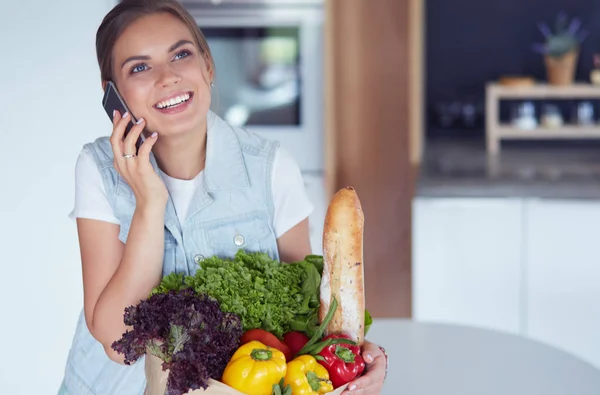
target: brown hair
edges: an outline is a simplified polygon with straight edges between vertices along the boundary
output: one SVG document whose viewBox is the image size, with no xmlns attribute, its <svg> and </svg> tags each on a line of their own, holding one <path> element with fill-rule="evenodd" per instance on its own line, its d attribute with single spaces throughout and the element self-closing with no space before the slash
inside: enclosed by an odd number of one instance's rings
<svg viewBox="0 0 600 395">
<path fill-rule="evenodd" d="M 182 21 L 188 28 L 192 34 L 197 47 L 208 63 L 210 70 L 214 71 L 214 61 L 206 40 L 193 17 L 189 13 L 177 0 L 124 0 L 119 3 L 106 15 L 97 31 L 96 38 L 96 51 L 102 79 L 104 81 L 112 80 L 113 76 L 113 49 L 116 42 L 126 27 L 140 17 L 162 12 L 169 13 Z"/>
</svg>

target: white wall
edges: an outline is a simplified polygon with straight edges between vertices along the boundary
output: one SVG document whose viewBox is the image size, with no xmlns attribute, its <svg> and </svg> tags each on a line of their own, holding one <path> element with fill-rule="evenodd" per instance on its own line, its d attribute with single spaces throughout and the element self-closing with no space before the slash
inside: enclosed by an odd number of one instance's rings
<svg viewBox="0 0 600 395">
<path fill-rule="evenodd" d="M 111 0 L 2 0 L 0 15 L 0 79 L 0 137 L 0 166 L 4 180 L 0 196 L 2 260 L 1 264 L 3 277 L 0 293 L 2 356 L 0 360 L 0 393 L 15 395 L 37 395 L 56 394 L 62 375 L 76 320 L 82 304 L 81 272 L 75 225 L 67 217 L 73 203 L 73 171 L 78 153 L 84 143 L 100 135 L 110 133 L 110 123 L 100 104 L 102 95 L 98 68 L 95 57 L 95 32 L 103 16 L 113 4 Z"/>
</svg>

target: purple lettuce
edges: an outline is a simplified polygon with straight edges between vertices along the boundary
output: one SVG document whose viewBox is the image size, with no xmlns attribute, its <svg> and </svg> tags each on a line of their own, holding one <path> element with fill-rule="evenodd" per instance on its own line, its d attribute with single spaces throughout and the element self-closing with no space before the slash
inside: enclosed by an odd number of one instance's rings
<svg viewBox="0 0 600 395">
<path fill-rule="evenodd" d="M 207 389 L 207 380 L 211 378 L 219 380 L 228 362 L 237 348 L 242 334 L 242 321 L 236 314 L 222 312 L 218 301 L 205 295 L 198 295 L 191 288 L 178 291 L 173 290 L 166 293 L 155 294 L 135 306 L 126 307 L 124 318 L 125 325 L 134 327 L 125 333 L 121 339 L 113 343 L 112 348 L 125 356 L 125 364 L 131 364 L 148 352 L 160 358 L 163 362 L 163 370 L 170 369 L 166 395 L 180 395 L 199 388 Z"/>
</svg>

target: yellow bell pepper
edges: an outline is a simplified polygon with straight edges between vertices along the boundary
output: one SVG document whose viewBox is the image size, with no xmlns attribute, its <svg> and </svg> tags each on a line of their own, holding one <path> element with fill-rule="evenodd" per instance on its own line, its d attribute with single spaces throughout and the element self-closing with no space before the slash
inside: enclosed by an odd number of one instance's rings
<svg viewBox="0 0 600 395">
<path fill-rule="evenodd" d="M 285 355 L 280 351 L 274 348 L 269 347 L 258 341 L 251 341 L 238 348 L 228 363 L 223 373 L 221 381 L 225 384 L 235 389 L 248 395 L 272 395 L 273 384 L 278 384 L 285 376 L 287 368 Z"/>
<path fill-rule="evenodd" d="M 333 386 L 329 378 L 328 372 L 312 355 L 302 355 L 287 364 L 287 370 L 283 385 L 290 385 L 293 395 L 320 395 L 333 391 Z"/>
</svg>

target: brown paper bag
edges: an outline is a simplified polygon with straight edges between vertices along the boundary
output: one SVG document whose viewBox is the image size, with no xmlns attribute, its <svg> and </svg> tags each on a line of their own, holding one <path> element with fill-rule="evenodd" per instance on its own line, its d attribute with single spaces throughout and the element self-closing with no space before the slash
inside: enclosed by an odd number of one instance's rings
<svg viewBox="0 0 600 395">
<path fill-rule="evenodd" d="M 145 361 L 146 388 L 145 389 L 144 395 L 164 395 L 166 390 L 166 386 L 169 372 L 162 370 L 162 360 L 154 355 L 146 354 Z M 247 395 L 218 381 L 214 380 L 208 380 L 209 387 L 205 390 L 201 389 L 189 392 L 185 395 Z M 327 394 L 328 395 L 340 395 L 347 386 L 347 384 Z"/>
</svg>

